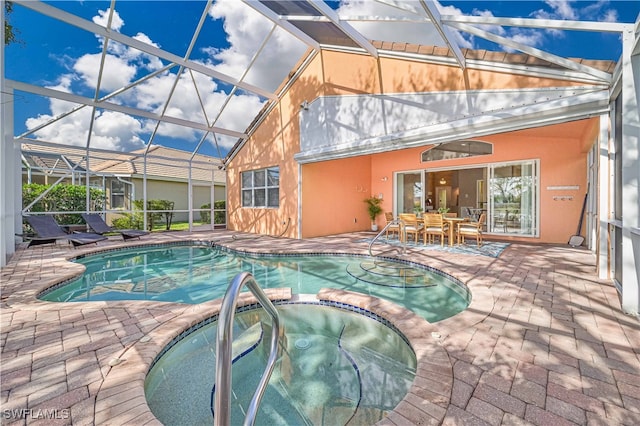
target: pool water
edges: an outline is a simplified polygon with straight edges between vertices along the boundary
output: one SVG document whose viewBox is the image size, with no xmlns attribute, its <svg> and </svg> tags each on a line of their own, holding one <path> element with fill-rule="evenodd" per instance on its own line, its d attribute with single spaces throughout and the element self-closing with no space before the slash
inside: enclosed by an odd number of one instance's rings
<svg viewBox="0 0 640 426">
<path fill-rule="evenodd" d="M 400 335 L 377 319 L 334 307 L 309 304 L 286 304 L 277 306 L 281 319 L 280 355 L 259 409 L 256 425 L 324 425 L 373 424 L 380 420 L 400 402 L 409 389 L 415 377 L 416 360 L 414 352 Z M 146 379 L 145 392 L 149 406 L 156 417 L 165 425 L 212 424 L 212 392 L 215 376 L 215 342 L 217 321 L 198 329 L 179 341 L 164 353 L 153 366 Z M 266 330 L 260 344 L 250 351 L 252 341 L 262 336 L 254 326 L 262 321 L 268 326 L 271 322 L 262 308 L 236 313 L 234 327 L 234 352 L 239 354 L 233 363 L 231 424 L 242 424 L 244 415 L 266 365 L 268 355 L 270 330 Z"/>
<path fill-rule="evenodd" d="M 152 300 L 195 304 L 223 297 L 230 282 L 240 272 L 250 272 L 262 288 L 290 287 L 294 294 L 316 294 L 322 288 L 335 288 L 367 294 L 394 302 L 433 322 L 452 316 L 467 308 L 471 298 L 465 286 L 445 276 L 416 265 L 364 257 L 331 255 L 263 256 L 259 257 L 207 246 L 164 245 L 160 246 L 131 248 L 97 254 L 75 259 L 86 267 L 85 273 L 76 279 L 49 290 L 38 296 L 42 300 L 62 302 L 120 300 Z"/>
</svg>

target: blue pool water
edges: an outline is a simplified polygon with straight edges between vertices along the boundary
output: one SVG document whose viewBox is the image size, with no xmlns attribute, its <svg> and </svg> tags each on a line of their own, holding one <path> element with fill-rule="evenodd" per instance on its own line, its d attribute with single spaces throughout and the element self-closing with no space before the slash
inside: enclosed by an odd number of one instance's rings
<svg viewBox="0 0 640 426">
<path fill-rule="evenodd" d="M 195 304 L 223 297 L 227 287 L 235 275 L 244 271 L 251 272 L 262 288 L 291 287 L 293 294 L 315 294 L 322 288 L 334 288 L 363 293 L 391 301 L 409 309 L 431 322 L 450 317 L 467 308 L 471 297 L 464 285 L 456 282 L 451 278 L 417 265 L 355 256 L 321 255 L 254 256 L 205 245 L 162 245 L 131 248 L 100 253 L 76 259 L 80 263 L 86 266 L 86 272 L 78 278 L 48 290 L 38 297 L 43 300 L 62 302 L 120 300 L 152 300 Z"/>
<path fill-rule="evenodd" d="M 415 354 L 401 336 L 377 317 L 373 318 L 335 307 L 306 304 L 285 304 L 276 306 L 281 318 L 280 354 L 256 418 L 257 425 L 342 425 L 373 424 L 380 420 L 402 400 L 415 378 L 416 362 Z M 211 393 L 215 377 L 215 345 L 217 322 L 213 322 L 192 332 L 172 346 L 161 356 L 150 370 L 145 383 L 145 393 L 150 409 L 164 425 L 196 425 L 213 424 Z M 236 314 L 234 324 L 234 360 L 232 372 L 231 425 L 240 425 L 266 364 L 268 355 L 270 331 L 255 326 L 261 323 L 271 324 L 263 309 L 253 309 Z"/>
</svg>

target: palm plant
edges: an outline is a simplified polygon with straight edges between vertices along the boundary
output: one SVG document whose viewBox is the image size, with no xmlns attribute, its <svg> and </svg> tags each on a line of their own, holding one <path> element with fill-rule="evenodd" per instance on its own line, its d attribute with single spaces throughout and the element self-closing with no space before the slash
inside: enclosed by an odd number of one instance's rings
<svg viewBox="0 0 640 426">
<path fill-rule="evenodd" d="M 370 197 L 363 200 L 367 205 L 367 210 L 372 223 L 372 229 L 378 229 L 375 225 L 375 220 L 378 215 L 383 212 L 383 208 L 381 207 L 382 199 L 375 197 Z"/>
</svg>

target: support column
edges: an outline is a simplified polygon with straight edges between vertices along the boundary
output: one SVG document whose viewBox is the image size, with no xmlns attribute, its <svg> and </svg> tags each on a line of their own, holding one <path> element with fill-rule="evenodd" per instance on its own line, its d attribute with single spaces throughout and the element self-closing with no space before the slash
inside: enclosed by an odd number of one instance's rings
<svg viewBox="0 0 640 426">
<path fill-rule="evenodd" d="M 596 195 L 598 203 L 597 207 L 598 227 L 598 235 L 596 251 L 597 255 L 597 271 L 600 279 L 611 279 L 610 266 L 611 261 L 610 252 L 609 223 L 611 216 L 611 205 L 608 201 L 613 198 L 610 186 L 613 178 L 611 170 L 610 148 L 611 142 L 611 134 L 609 130 L 609 123 L 613 121 L 613 115 L 609 116 L 603 115 L 600 119 L 599 148 L 598 163 L 598 178 Z"/>
<path fill-rule="evenodd" d="M 0 178 L 0 266 L 5 266 L 10 258 L 15 252 L 16 240 L 15 233 L 21 233 L 21 179 L 20 175 L 21 165 L 19 144 L 14 144 L 14 131 L 13 120 L 14 98 L 12 89 L 7 87 L 5 80 L 5 60 L 4 55 L 5 39 L 4 28 L 5 22 L 4 1 L 0 1 L 0 25 L 3 29 L 0 38 Z"/>
<path fill-rule="evenodd" d="M 630 28 L 623 33 L 622 73 L 622 183 L 622 251 L 619 255 L 623 256 L 622 261 L 622 308 L 624 312 L 637 315 L 640 311 L 640 250 L 637 231 L 640 227 L 640 114 L 639 106 L 640 90 L 640 49 L 638 48 L 640 36 L 636 36 L 634 29 Z"/>
</svg>

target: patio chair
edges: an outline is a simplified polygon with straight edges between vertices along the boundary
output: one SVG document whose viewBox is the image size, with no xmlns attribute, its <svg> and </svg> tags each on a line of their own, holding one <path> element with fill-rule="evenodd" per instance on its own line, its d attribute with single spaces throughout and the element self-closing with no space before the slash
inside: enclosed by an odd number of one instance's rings
<svg viewBox="0 0 640 426">
<path fill-rule="evenodd" d="M 444 238 L 448 231 L 448 224 L 444 220 L 442 214 L 435 213 L 431 214 L 427 214 L 423 215 L 424 226 L 423 237 L 425 246 L 428 243 L 435 243 L 435 237 L 438 236 L 440 237 L 441 246 L 444 247 Z"/>
<path fill-rule="evenodd" d="M 398 224 L 394 224 L 389 226 L 386 230 L 386 238 L 388 239 L 390 233 L 398 235 L 398 239 L 400 239 L 400 227 Z M 394 219 L 393 214 L 389 212 L 385 212 L 385 216 L 386 222 L 387 224 L 393 221 Z"/>
<path fill-rule="evenodd" d="M 102 235 L 106 233 L 117 233 L 121 235 L 124 241 L 135 238 L 139 238 L 149 233 L 148 231 L 132 229 L 117 229 L 110 226 L 105 222 L 99 214 L 94 214 L 82 213 L 81 215 L 89 227 L 96 233 Z"/>
<path fill-rule="evenodd" d="M 464 237 L 475 237 L 479 248 L 483 243 L 483 231 L 484 223 L 486 219 L 486 214 L 482 213 L 479 218 L 478 222 L 462 222 L 457 224 L 457 244 L 459 245 L 464 242 Z"/>
<path fill-rule="evenodd" d="M 80 232 L 72 233 L 66 233 L 62 227 L 58 224 L 52 216 L 34 216 L 24 215 L 25 219 L 37 235 L 32 237 L 29 242 L 28 247 L 45 244 L 54 243 L 60 239 L 65 239 L 73 244 L 74 247 L 89 244 L 96 243 L 107 239 L 107 237 L 92 233 L 84 233 Z"/>
<path fill-rule="evenodd" d="M 423 224 L 418 222 L 416 214 L 408 213 L 399 213 L 399 219 L 403 222 L 404 226 L 404 235 L 401 235 L 401 240 L 406 242 L 408 234 L 414 234 L 414 242 L 417 243 L 418 239 L 418 235 L 422 233 Z"/>
</svg>

